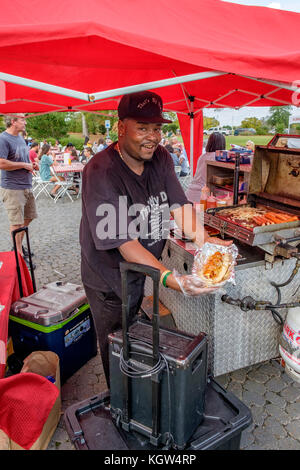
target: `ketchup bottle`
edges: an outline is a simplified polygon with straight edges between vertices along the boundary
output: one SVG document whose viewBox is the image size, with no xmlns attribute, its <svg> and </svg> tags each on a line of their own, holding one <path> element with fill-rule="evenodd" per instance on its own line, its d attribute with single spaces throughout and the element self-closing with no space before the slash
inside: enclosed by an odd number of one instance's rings
<svg viewBox="0 0 300 470">
<path fill-rule="evenodd" d="M 216 199 L 213 195 L 213 193 L 211 193 L 211 194 L 207 199 L 207 209 L 211 208 L 215 208 L 217 206 Z"/>
<path fill-rule="evenodd" d="M 206 186 L 204 186 L 201 191 L 200 200 L 200 204 L 204 205 L 203 206 L 203 207 L 204 212 L 207 208 L 207 202 L 209 195 L 209 188 Z"/>
</svg>

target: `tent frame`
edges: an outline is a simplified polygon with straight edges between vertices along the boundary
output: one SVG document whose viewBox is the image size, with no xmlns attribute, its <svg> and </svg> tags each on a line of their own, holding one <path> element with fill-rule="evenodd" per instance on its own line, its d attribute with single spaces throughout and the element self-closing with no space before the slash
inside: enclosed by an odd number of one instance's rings
<svg viewBox="0 0 300 470">
<path fill-rule="evenodd" d="M 43 103 L 26 99 L 14 99 L 7 101 L 2 101 L 2 104 L 10 102 L 21 101 L 31 102 L 44 105 L 55 106 L 54 110 L 38 113 L 33 113 L 31 117 L 55 112 L 70 111 L 83 111 L 82 108 L 104 102 L 108 99 L 135 92 L 175 85 L 180 84 L 188 109 L 188 114 L 190 118 L 190 162 L 191 172 L 193 175 L 193 163 L 194 157 L 193 153 L 194 141 L 194 101 L 196 100 L 205 102 L 202 108 L 195 112 L 199 112 L 203 109 L 214 105 L 226 108 L 240 109 L 241 107 L 248 106 L 262 99 L 267 99 L 272 94 L 281 89 L 285 89 L 299 93 L 300 89 L 296 85 L 247 76 L 239 75 L 242 77 L 267 84 L 275 87 L 274 89 L 262 95 L 242 89 L 235 89 L 230 91 L 213 101 L 206 101 L 193 96 L 189 96 L 182 84 L 188 82 L 227 75 L 237 75 L 226 72 L 216 71 L 209 71 L 180 76 L 139 84 L 103 91 L 91 93 L 87 93 L 61 87 L 1 72 L 0 73 L 0 80 L 52 93 L 70 97 L 87 102 L 81 105 L 67 107 L 48 103 Z M 235 92 L 245 93 L 254 97 L 253 99 L 237 107 L 233 107 L 220 103 L 223 99 Z M 163 108 L 167 111 L 181 112 L 174 109 L 169 109 L 170 105 L 174 104 L 183 100 L 173 102 L 165 103 Z M 286 101 L 277 99 L 272 97 L 272 100 L 277 102 L 283 105 L 292 104 Z M 97 111 L 86 111 L 96 114 L 103 115 Z"/>
</svg>

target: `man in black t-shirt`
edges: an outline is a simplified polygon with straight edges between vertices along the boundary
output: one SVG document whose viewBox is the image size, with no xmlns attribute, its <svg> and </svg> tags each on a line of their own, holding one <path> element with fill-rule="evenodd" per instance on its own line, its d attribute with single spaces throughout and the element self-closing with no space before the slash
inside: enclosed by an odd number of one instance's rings
<svg viewBox="0 0 300 470">
<path fill-rule="evenodd" d="M 146 91 L 123 96 L 118 107 L 119 122 L 118 127 L 118 142 L 96 154 L 83 170 L 82 209 L 82 217 L 80 229 L 80 239 L 82 260 L 81 265 L 82 279 L 93 315 L 99 343 L 105 375 L 109 386 L 108 344 L 107 335 L 122 327 L 121 314 L 121 278 L 119 264 L 124 260 L 151 266 L 160 270 L 162 276 L 161 281 L 167 287 L 180 291 L 182 290 L 172 273 L 163 266 L 159 260 L 169 233 L 170 214 L 172 214 L 178 226 L 200 246 L 209 238 L 203 227 L 196 232 L 192 229 L 196 216 L 192 206 L 188 202 L 174 170 L 173 160 L 168 152 L 160 144 L 162 123 L 170 122 L 162 116 L 162 100 L 157 94 Z M 131 319 L 137 314 L 143 297 L 144 276 L 137 273 L 128 273 Z M 201 295 L 214 290 L 194 286 L 191 295 Z"/>
</svg>

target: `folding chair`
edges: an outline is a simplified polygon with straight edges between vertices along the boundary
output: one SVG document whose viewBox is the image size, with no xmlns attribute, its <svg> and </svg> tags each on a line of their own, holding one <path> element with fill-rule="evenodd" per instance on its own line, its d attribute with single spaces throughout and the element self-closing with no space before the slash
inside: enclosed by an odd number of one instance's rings
<svg viewBox="0 0 300 470">
<path fill-rule="evenodd" d="M 188 176 L 180 177 L 179 176 L 179 180 L 182 187 L 184 191 L 186 191 L 189 185 L 192 180 L 192 175 L 186 175 Z"/>
<path fill-rule="evenodd" d="M 43 181 L 41 177 L 39 171 L 34 171 L 33 174 L 33 187 L 32 191 L 35 198 L 36 200 L 39 196 L 39 195 L 43 193 L 50 198 L 51 198 L 50 193 L 48 190 L 48 186 L 51 185 L 51 181 Z"/>
<path fill-rule="evenodd" d="M 68 178 L 64 180 L 60 180 L 52 165 L 50 168 L 52 174 L 56 179 L 57 180 L 52 183 L 55 185 L 59 185 L 60 187 L 56 194 L 55 195 L 54 202 L 56 203 L 59 198 L 64 196 L 66 194 L 70 199 L 73 203 L 73 199 L 71 195 L 69 194 L 68 189 L 72 187 L 73 186 L 73 182 L 72 180 Z"/>
</svg>

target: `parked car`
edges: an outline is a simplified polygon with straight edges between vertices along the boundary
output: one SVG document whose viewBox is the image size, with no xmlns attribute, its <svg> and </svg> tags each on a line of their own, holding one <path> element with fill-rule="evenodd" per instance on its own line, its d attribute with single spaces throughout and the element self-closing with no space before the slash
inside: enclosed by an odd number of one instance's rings
<svg viewBox="0 0 300 470">
<path fill-rule="evenodd" d="M 232 130 L 222 127 L 218 126 L 220 127 L 212 127 L 207 130 L 206 129 L 202 132 L 206 135 L 210 135 L 215 132 L 218 132 L 223 134 L 224 135 L 231 135 Z"/>
<path fill-rule="evenodd" d="M 252 128 L 238 128 L 234 130 L 234 135 L 254 135 L 256 134 L 256 130 Z"/>
</svg>

